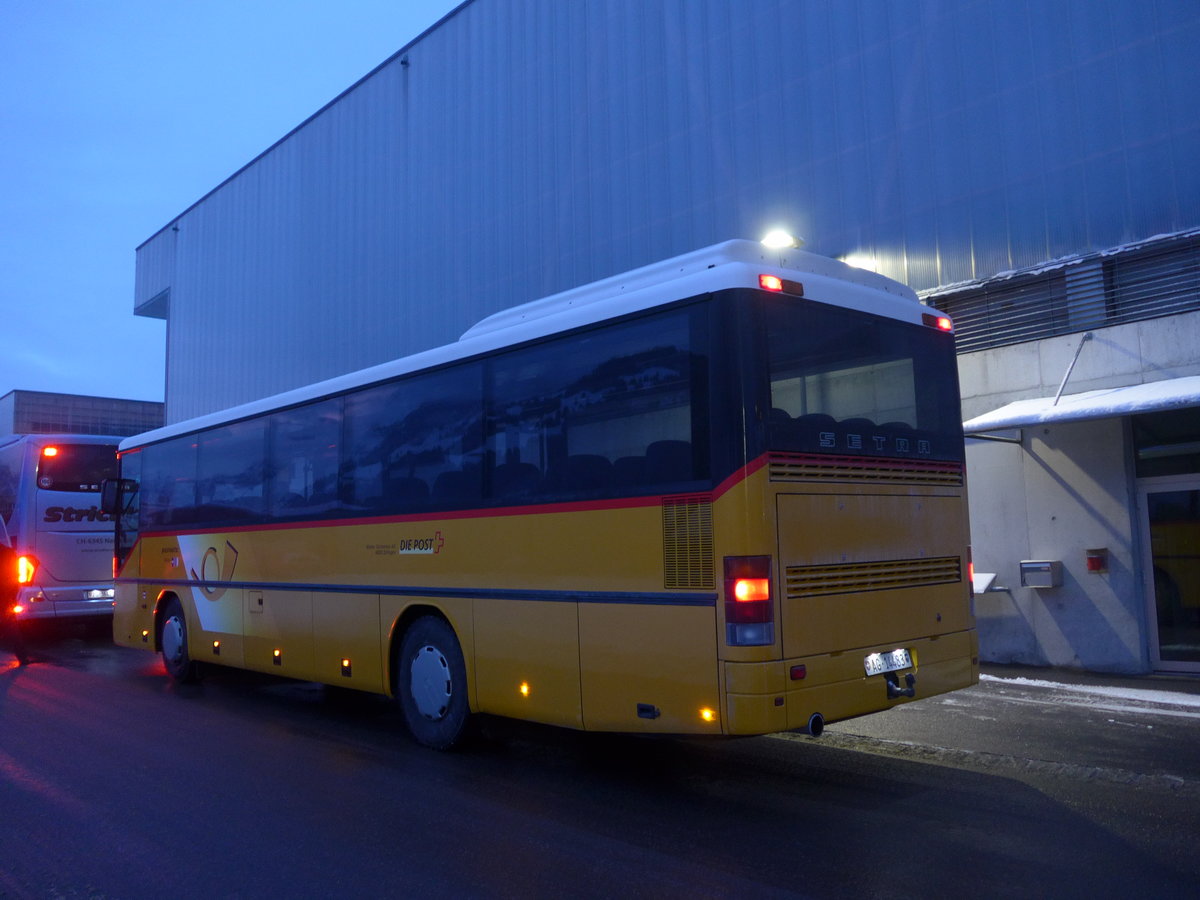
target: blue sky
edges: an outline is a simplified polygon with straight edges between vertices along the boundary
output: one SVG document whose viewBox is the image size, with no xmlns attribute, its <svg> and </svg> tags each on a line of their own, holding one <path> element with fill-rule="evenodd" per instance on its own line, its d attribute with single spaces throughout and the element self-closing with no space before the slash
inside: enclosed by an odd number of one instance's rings
<svg viewBox="0 0 1200 900">
<path fill-rule="evenodd" d="M 458 5 L 458 0 L 227 0 L 5 0 L 0 6 L 0 337 L 0 396 L 15 388 L 161 401 L 163 394 L 165 322 L 132 315 L 135 248 L 175 216 Z"/>
</svg>

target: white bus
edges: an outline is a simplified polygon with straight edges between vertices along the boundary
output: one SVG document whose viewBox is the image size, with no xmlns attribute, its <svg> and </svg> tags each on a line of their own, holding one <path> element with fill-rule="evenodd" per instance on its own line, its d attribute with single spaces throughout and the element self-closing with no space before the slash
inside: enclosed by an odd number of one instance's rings
<svg viewBox="0 0 1200 900">
<path fill-rule="evenodd" d="M 111 615 L 113 609 L 112 552 L 114 524 L 111 517 L 99 509 L 100 483 L 116 474 L 116 448 L 120 438 L 112 436 L 37 434 L 0 437 L 0 509 L 15 551 L 19 589 L 16 599 L 20 620 Z"/>
</svg>

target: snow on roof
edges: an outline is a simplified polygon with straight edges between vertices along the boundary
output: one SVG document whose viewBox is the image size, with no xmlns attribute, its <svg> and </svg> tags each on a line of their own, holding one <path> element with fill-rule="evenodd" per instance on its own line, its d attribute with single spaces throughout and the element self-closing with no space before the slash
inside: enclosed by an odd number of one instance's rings
<svg viewBox="0 0 1200 900">
<path fill-rule="evenodd" d="M 922 299 L 935 305 L 937 299 L 946 295 L 1020 277 L 1030 277 L 1080 264 L 1087 261 L 1105 258 L 1147 248 L 1153 245 L 1200 235 L 1200 228 L 1191 228 L 1172 233 L 1160 234 L 1141 240 L 1129 242 L 1099 251 L 1092 250 L 1070 254 L 1023 268 L 1003 271 L 983 277 L 938 286 L 919 292 Z"/>
<path fill-rule="evenodd" d="M 1019 400 L 964 422 L 964 431 L 968 434 L 988 432 L 1040 424 L 1107 418 L 1200 405 L 1200 376 L 1188 376 L 1128 386 L 1089 391 L 1061 396 L 1056 404 L 1053 397 Z"/>
</svg>

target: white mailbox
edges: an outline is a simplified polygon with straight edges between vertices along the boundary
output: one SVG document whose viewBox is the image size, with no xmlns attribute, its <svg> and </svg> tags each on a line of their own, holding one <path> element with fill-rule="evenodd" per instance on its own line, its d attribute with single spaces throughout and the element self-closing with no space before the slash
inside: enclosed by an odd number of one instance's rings
<svg viewBox="0 0 1200 900">
<path fill-rule="evenodd" d="M 1054 588 L 1062 585 L 1062 562 L 1057 560 L 1024 560 L 1019 563 L 1020 569 L 1021 583 L 1022 587 L 1039 588 Z"/>
</svg>

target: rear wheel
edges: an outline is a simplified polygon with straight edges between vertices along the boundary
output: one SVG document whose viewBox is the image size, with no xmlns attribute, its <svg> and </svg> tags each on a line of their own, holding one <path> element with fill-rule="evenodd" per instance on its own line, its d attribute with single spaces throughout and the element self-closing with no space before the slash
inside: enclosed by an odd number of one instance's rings
<svg viewBox="0 0 1200 900">
<path fill-rule="evenodd" d="M 162 660 L 168 673 L 176 682 L 185 683 L 195 681 L 197 677 L 197 665 L 190 657 L 188 650 L 188 636 L 186 619 L 180 601 L 172 596 L 164 604 L 161 623 L 160 642 Z"/>
<path fill-rule="evenodd" d="M 400 646 L 397 661 L 397 696 L 408 727 L 415 740 L 424 745 L 439 750 L 449 749 L 462 738 L 469 719 L 469 709 L 464 658 L 453 629 L 442 618 L 426 616 L 415 621 L 406 632 Z"/>
</svg>

